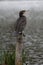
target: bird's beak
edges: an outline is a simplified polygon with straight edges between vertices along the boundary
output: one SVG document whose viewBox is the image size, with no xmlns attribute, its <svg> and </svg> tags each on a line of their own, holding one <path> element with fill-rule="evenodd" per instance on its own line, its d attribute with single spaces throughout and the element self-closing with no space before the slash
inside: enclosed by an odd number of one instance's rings
<svg viewBox="0 0 43 65">
<path fill-rule="evenodd" d="M 28 13 L 30 11 L 28 10 L 24 11 Z"/>
<path fill-rule="evenodd" d="M 26 10 L 26 12 L 31 13 L 33 13 L 29 10 Z"/>
<path fill-rule="evenodd" d="M 27 16 L 28 12 L 27 10 L 26 10 L 23 15 L 26 16 Z"/>
<path fill-rule="evenodd" d="M 27 11 L 26 9 L 24 13 L 25 14 L 29 13 L 28 9 Z"/>
<path fill-rule="evenodd" d="M 28 17 L 26 16 L 28 15 L 32 12 L 28 10 L 25 10 L 24 15 L 24 16 Z"/>
</svg>

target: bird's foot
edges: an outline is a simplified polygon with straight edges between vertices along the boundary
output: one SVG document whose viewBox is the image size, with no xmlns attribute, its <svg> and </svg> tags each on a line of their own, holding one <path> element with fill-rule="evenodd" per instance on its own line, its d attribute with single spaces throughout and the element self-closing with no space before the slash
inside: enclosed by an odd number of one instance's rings
<svg viewBox="0 0 43 65">
<path fill-rule="evenodd" d="M 19 32 L 20 35 L 22 35 L 22 32 Z"/>
<path fill-rule="evenodd" d="M 21 32 L 19 32 L 19 35 L 23 35 L 25 38 L 25 34 Z"/>
</svg>

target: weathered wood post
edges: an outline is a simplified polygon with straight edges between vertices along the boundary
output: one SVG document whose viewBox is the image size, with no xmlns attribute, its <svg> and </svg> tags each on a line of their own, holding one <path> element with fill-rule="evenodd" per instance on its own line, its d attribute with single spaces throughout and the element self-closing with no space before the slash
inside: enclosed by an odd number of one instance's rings
<svg viewBox="0 0 43 65">
<path fill-rule="evenodd" d="M 22 39 L 22 35 L 19 35 L 17 38 L 16 49 L 16 56 L 15 61 L 15 65 L 22 65 L 23 64 L 22 61 L 22 52 L 23 46 Z"/>
</svg>

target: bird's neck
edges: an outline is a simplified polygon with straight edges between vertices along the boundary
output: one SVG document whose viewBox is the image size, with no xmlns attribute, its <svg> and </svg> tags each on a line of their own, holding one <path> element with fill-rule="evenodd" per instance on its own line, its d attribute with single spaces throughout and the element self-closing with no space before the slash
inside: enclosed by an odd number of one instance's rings
<svg viewBox="0 0 43 65">
<path fill-rule="evenodd" d="M 24 17 L 24 15 L 20 15 L 19 17 Z"/>
<path fill-rule="evenodd" d="M 19 15 L 19 17 L 23 17 L 24 16 L 21 12 Z"/>
</svg>

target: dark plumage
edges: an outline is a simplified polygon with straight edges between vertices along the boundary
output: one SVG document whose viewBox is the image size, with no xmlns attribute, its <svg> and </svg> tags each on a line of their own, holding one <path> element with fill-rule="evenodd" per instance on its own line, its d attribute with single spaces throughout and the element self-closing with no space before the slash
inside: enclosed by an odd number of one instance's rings
<svg viewBox="0 0 43 65">
<path fill-rule="evenodd" d="M 19 17 L 16 22 L 15 26 L 15 30 L 17 34 L 22 33 L 22 32 L 24 29 L 26 25 L 26 18 L 23 14 L 25 13 L 25 10 L 22 10 L 21 12 L 20 10 Z"/>
</svg>

